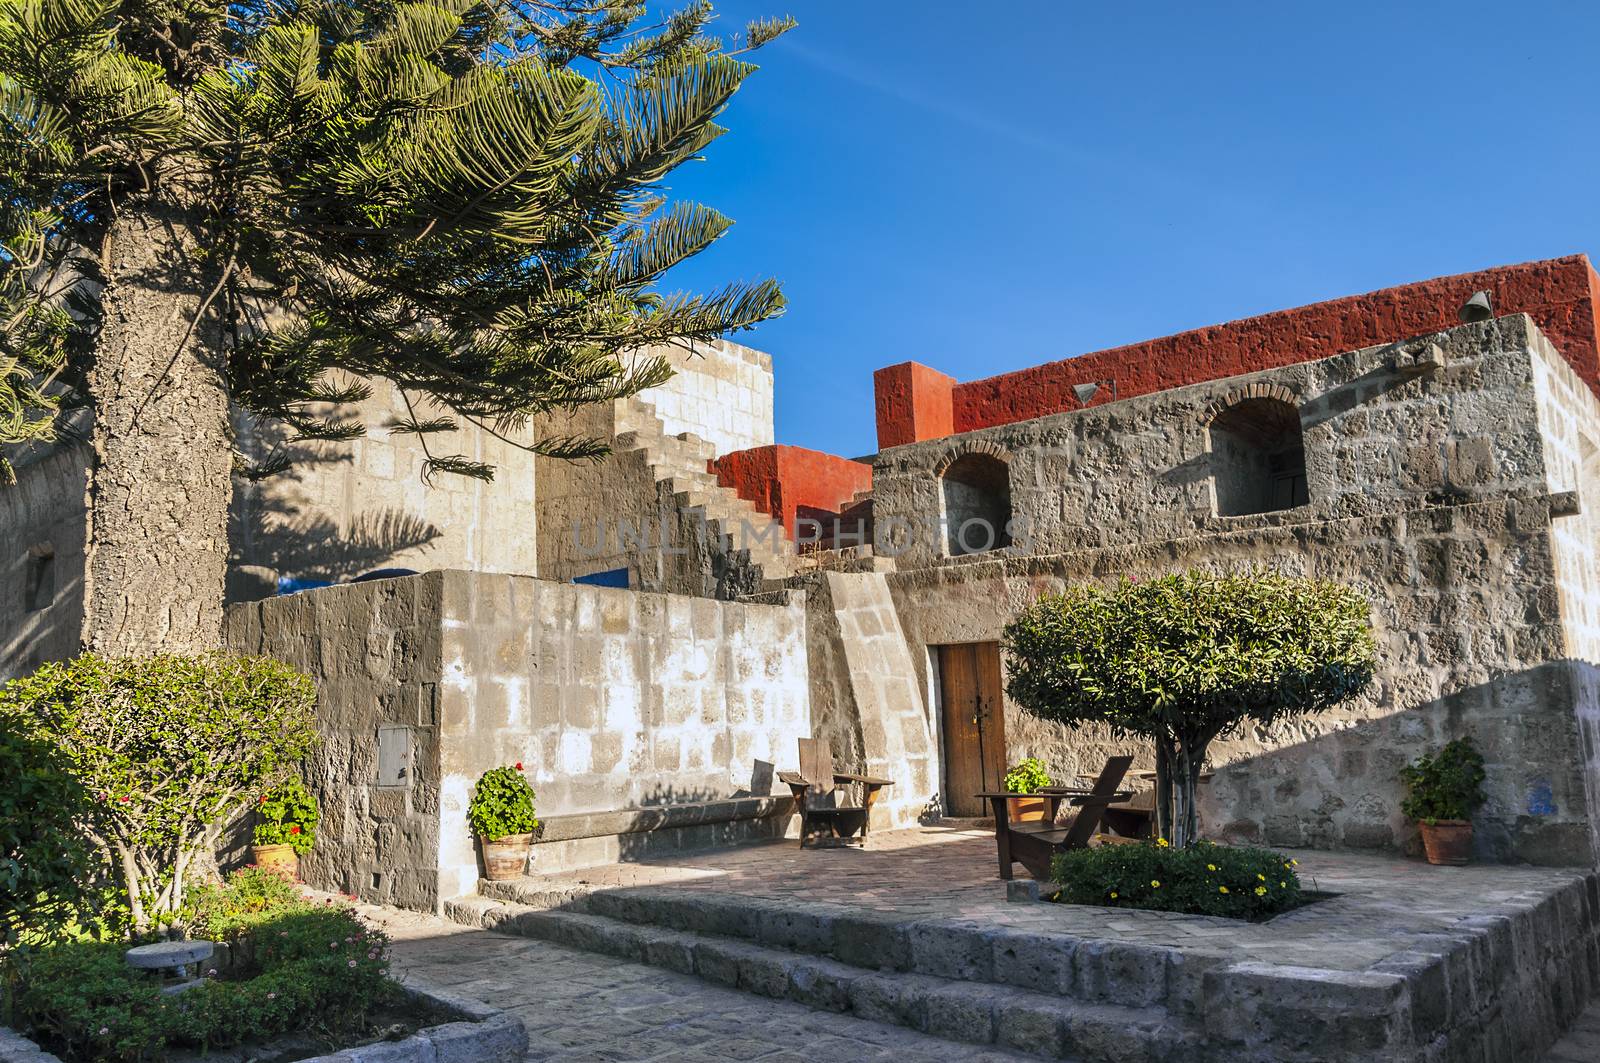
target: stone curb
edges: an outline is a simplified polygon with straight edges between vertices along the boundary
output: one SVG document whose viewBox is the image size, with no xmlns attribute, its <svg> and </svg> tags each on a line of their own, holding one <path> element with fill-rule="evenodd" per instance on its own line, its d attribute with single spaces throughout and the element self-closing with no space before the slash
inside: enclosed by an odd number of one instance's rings
<svg viewBox="0 0 1600 1063">
<path fill-rule="evenodd" d="M 522 1022 L 512 1014 L 478 1002 L 419 985 L 401 983 L 405 992 L 414 1000 L 465 1015 L 465 1019 L 427 1027 L 400 1041 L 380 1042 L 305 1059 L 300 1063 L 517 1063 L 528 1050 L 528 1035 Z M 0 1063 L 61 1063 L 60 1059 L 17 1032 L 0 1026 Z"/>
</svg>

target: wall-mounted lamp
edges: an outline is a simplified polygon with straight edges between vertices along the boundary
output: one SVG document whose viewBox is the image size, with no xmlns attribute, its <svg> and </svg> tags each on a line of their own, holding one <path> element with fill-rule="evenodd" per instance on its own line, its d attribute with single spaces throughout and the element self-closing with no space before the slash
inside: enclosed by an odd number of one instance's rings
<svg viewBox="0 0 1600 1063">
<path fill-rule="evenodd" d="M 1458 310 L 1458 319 L 1463 323 L 1474 323 L 1490 320 L 1494 317 L 1491 296 L 1487 290 L 1481 290 L 1474 293 Z"/>
<path fill-rule="evenodd" d="M 1111 401 L 1117 401 L 1117 388 L 1115 379 L 1111 378 L 1106 380 L 1073 385 L 1072 389 L 1081 406 L 1087 406 L 1091 400 L 1095 397 L 1103 386 L 1109 385 L 1111 392 Z"/>
</svg>

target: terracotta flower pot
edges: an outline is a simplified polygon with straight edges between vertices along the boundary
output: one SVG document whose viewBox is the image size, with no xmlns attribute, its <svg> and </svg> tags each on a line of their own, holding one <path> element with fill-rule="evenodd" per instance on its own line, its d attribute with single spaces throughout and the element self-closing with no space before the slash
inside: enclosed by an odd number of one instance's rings
<svg viewBox="0 0 1600 1063">
<path fill-rule="evenodd" d="M 1439 820 L 1431 824 L 1426 822 L 1419 824 L 1427 860 L 1430 864 L 1456 866 L 1468 864 L 1471 855 L 1473 828 L 1468 820 Z"/>
<path fill-rule="evenodd" d="M 492 840 L 480 837 L 486 879 L 493 881 L 501 881 L 519 878 L 525 875 L 533 834 L 525 833 Z"/>
<path fill-rule="evenodd" d="M 1011 822 L 1038 822 L 1044 819 L 1045 804 L 1043 798 L 1030 795 L 1022 795 L 1008 798 L 1008 815 Z"/>
<path fill-rule="evenodd" d="M 262 869 L 284 875 L 292 880 L 298 881 L 298 857 L 290 844 L 273 844 L 271 845 L 252 845 L 251 850 L 252 860 L 254 864 Z"/>
</svg>

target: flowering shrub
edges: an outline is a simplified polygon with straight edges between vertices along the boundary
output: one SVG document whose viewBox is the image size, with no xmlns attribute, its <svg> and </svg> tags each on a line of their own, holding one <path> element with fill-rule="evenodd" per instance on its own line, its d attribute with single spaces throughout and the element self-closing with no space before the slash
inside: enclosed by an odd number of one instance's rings
<svg viewBox="0 0 1600 1063">
<path fill-rule="evenodd" d="M 319 820 L 319 809 L 315 797 L 307 791 L 298 777 L 288 780 L 259 797 L 256 810 L 257 822 L 253 830 L 253 841 L 257 846 L 289 844 L 297 855 L 303 856 L 314 847 L 315 833 Z"/>
<path fill-rule="evenodd" d="M 205 883 L 191 890 L 187 904 L 189 937 L 223 942 L 236 939 L 264 920 L 288 913 L 324 910 L 325 905 L 311 901 L 293 881 L 278 872 L 252 867 L 247 867 L 234 872 L 225 883 Z"/>
<path fill-rule="evenodd" d="M 1401 806 L 1402 813 L 1415 822 L 1432 825 L 1441 820 L 1470 820 L 1472 813 L 1485 802 L 1483 784 L 1486 777 L 1483 758 L 1469 738 L 1453 740 L 1432 756 L 1425 755 L 1401 770 L 1400 777 L 1408 792 Z"/>
<path fill-rule="evenodd" d="M 1052 781 L 1042 761 L 1036 758 L 1025 758 L 1009 769 L 1004 778 L 1005 789 L 1011 793 L 1022 795 L 1031 795 L 1046 787 L 1052 785 Z"/>
<path fill-rule="evenodd" d="M 186 870 L 198 855 L 213 851 L 222 827 L 262 788 L 283 779 L 313 746 L 315 690 L 309 678 L 274 660 L 215 654 L 112 659 L 88 654 L 69 662 L 46 664 L 33 674 L 0 685 L 0 714 L 10 725 L 58 749 L 69 772 L 92 795 L 94 808 L 81 825 L 85 834 L 122 879 L 133 930 L 140 932 L 175 921 L 184 899 Z"/>
<path fill-rule="evenodd" d="M 1058 854 L 1052 864 L 1052 877 L 1061 887 L 1058 900 L 1068 903 L 1210 915 L 1258 920 L 1296 907 L 1303 903 L 1295 860 L 1268 849 L 1224 846 L 1202 841 L 1182 850 L 1170 847 L 1162 840 L 1133 844 L 1110 844 Z"/>
<path fill-rule="evenodd" d="M 175 996 L 165 996 L 147 975 L 127 967 L 122 958 L 125 942 L 77 943 L 46 948 L 35 958 L 15 996 L 12 1021 L 53 1051 L 86 1061 L 140 1061 L 164 1058 L 169 1047 L 188 1046 L 204 1051 L 294 1031 L 317 1030 L 340 1042 L 368 1032 L 373 1010 L 394 1000 L 395 986 L 387 977 L 389 940 L 381 932 L 363 927 L 348 908 L 328 906 L 266 912 L 250 927 L 247 965 L 230 980 L 213 979 L 211 983 Z"/>
<path fill-rule="evenodd" d="M 467 816 L 474 833 L 487 840 L 498 840 L 507 836 L 530 833 L 540 825 L 535 815 L 535 792 L 521 773 L 522 767 L 520 762 L 513 767 L 498 767 L 485 772 L 475 787 L 467 811 Z"/>
</svg>

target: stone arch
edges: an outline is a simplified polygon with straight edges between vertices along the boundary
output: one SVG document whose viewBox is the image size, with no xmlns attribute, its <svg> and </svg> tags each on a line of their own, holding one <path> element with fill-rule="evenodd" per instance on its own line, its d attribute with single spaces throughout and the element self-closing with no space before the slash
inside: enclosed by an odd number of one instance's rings
<svg viewBox="0 0 1600 1063">
<path fill-rule="evenodd" d="M 987 552 L 1011 545 L 1010 525 L 1012 517 L 1010 485 L 1009 456 L 1002 448 L 985 441 L 979 441 L 946 456 L 936 468 L 940 481 L 943 525 L 945 530 L 945 548 L 948 556 L 962 556 Z"/>
<path fill-rule="evenodd" d="M 1278 384 L 1256 384 L 1232 391 L 1209 409 L 1208 431 L 1215 509 L 1218 516 L 1238 516 L 1286 510 L 1310 503 L 1300 414 L 1292 392 Z"/>
</svg>

